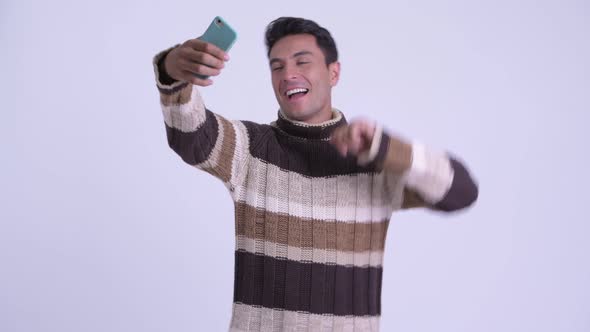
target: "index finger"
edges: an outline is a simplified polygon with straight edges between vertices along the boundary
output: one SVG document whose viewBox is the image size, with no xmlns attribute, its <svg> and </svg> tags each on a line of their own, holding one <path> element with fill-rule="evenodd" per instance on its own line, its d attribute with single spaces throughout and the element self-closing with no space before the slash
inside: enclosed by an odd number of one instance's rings
<svg viewBox="0 0 590 332">
<path fill-rule="evenodd" d="M 333 143 L 338 143 L 343 140 L 343 136 L 347 133 L 348 127 L 349 126 L 340 126 L 333 131 L 330 137 L 330 142 Z"/>
<path fill-rule="evenodd" d="M 224 51 L 217 46 L 212 43 L 207 42 L 200 39 L 198 38 L 187 41 L 187 45 L 197 51 L 207 53 L 221 60 L 225 61 L 229 60 L 229 55 Z"/>
</svg>

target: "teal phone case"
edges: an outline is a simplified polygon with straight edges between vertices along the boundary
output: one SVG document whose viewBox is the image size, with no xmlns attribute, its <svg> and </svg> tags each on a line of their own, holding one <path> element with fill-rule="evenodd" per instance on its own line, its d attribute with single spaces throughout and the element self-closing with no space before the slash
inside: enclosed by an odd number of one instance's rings
<svg viewBox="0 0 590 332">
<path fill-rule="evenodd" d="M 222 19 L 221 17 L 217 16 L 213 20 L 203 35 L 199 39 L 213 44 L 217 46 L 227 52 L 231 47 L 235 41 L 237 37 L 236 33 L 227 22 Z"/>
<path fill-rule="evenodd" d="M 216 16 L 213 20 L 203 35 L 199 39 L 213 44 L 225 51 L 229 51 L 235 41 L 237 37 L 236 33 L 226 21 L 219 16 Z M 208 76 L 196 75 L 199 77 L 204 79 L 208 79 Z"/>
</svg>

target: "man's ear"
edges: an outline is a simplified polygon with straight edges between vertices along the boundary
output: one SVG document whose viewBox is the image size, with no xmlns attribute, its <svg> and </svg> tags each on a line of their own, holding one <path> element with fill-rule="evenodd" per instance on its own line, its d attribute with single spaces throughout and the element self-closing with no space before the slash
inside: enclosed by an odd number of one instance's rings
<svg viewBox="0 0 590 332">
<path fill-rule="evenodd" d="M 338 82 L 340 75 L 340 63 L 337 61 L 334 62 L 328 65 L 328 69 L 330 77 L 330 83 L 333 88 Z"/>
</svg>

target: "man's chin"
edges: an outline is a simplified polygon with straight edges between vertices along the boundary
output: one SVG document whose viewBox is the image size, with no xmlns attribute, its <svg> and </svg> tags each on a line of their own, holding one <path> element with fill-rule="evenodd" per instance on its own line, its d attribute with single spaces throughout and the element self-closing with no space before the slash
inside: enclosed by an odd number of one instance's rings
<svg viewBox="0 0 590 332">
<path fill-rule="evenodd" d="M 301 110 L 282 109 L 283 114 L 287 117 L 292 120 L 301 121 L 305 121 L 309 116 L 308 112 Z"/>
</svg>

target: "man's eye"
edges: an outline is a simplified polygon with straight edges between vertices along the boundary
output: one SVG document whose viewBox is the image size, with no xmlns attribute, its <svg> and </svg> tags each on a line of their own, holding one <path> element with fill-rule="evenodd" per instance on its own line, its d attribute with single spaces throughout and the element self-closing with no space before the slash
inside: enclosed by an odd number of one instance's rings
<svg viewBox="0 0 590 332">
<path fill-rule="evenodd" d="M 301 62 L 297 62 L 297 66 L 298 65 L 308 64 L 310 62 L 306 61 L 299 61 Z"/>
<path fill-rule="evenodd" d="M 276 67 L 272 68 L 272 71 L 275 71 L 280 70 L 284 67 L 281 66 Z"/>
</svg>

